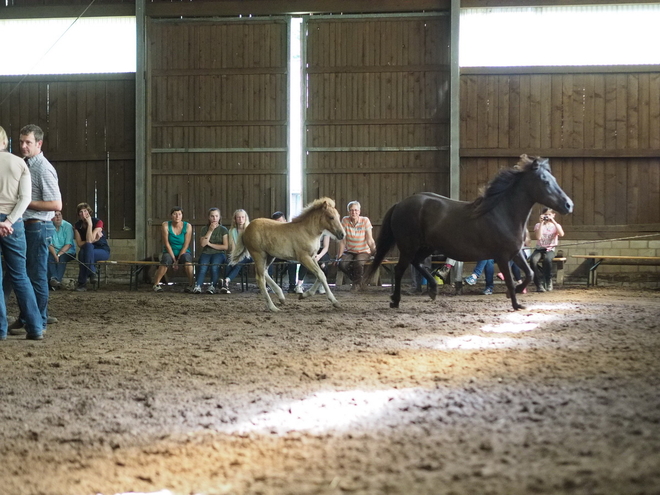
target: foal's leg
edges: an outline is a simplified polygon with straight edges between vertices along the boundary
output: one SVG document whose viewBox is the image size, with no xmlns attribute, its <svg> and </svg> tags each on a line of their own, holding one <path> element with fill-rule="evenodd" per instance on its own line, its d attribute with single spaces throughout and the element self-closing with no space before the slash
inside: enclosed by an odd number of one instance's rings
<svg viewBox="0 0 660 495">
<path fill-rule="evenodd" d="M 275 258 L 269 257 L 269 261 L 267 266 L 264 272 L 264 276 L 266 284 L 271 288 L 278 298 L 281 303 L 284 303 L 286 300 L 283 292 L 280 287 L 275 280 L 271 277 L 268 268 Z"/>
<path fill-rule="evenodd" d="M 325 275 L 317 261 L 310 256 L 308 257 L 302 257 L 299 260 L 308 270 L 316 276 L 315 282 L 309 290 L 300 295 L 300 299 L 313 296 L 314 295 L 319 284 L 322 284 L 326 292 L 326 296 L 336 308 L 337 307 L 341 306 L 331 291 Z"/>
<path fill-rule="evenodd" d="M 255 266 L 256 281 L 262 295 L 266 302 L 267 308 L 271 311 L 276 312 L 280 310 L 273 304 L 266 288 L 266 277 L 270 278 L 267 273 L 267 265 L 266 261 L 261 253 L 253 255 Z"/>
<path fill-rule="evenodd" d="M 510 266 L 508 260 L 504 259 L 496 259 L 500 271 L 504 276 L 505 281 L 507 288 L 507 294 L 510 294 L 512 305 L 514 310 L 524 309 L 524 306 L 518 303 L 513 279 Z"/>
</svg>

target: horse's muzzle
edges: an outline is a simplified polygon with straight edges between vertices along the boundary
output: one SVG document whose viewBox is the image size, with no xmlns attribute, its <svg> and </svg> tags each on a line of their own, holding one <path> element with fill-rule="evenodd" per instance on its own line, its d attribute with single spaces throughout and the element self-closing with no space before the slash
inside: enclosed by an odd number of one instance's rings
<svg viewBox="0 0 660 495">
<path fill-rule="evenodd" d="M 564 205 L 565 211 L 560 213 L 564 214 L 567 214 L 572 213 L 574 208 L 574 204 L 572 200 L 571 199 L 567 197 L 565 202 Z"/>
</svg>

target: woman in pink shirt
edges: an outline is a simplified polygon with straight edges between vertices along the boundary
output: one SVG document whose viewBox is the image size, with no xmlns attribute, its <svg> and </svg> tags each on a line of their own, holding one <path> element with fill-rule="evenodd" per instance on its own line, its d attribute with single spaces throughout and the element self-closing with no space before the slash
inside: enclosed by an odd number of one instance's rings
<svg viewBox="0 0 660 495">
<path fill-rule="evenodd" d="M 559 237 L 564 237 L 564 232 L 560 224 L 555 221 L 555 212 L 549 208 L 544 208 L 540 217 L 540 222 L 535 225 L 534 230 L 536 235 L 537 243 L 536 247 L 531 256 L 531 265 L 535 275 L 534 281 L 538 292 L 552 291 L 552 261 L 556 254 L 556 248 L 559 241 Z M 542 274 L 538 264 L 543 257 L 543 272 Z"/>
</svg>

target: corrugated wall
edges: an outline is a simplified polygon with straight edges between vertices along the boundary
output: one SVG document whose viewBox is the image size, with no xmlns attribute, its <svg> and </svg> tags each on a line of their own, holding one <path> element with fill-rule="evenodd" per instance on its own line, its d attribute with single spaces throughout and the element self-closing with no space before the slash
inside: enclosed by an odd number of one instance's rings
<svg viewBox="0 0 660 495">
<path fill-rule="evenodd" d="M 429 16 L 334 18 L 311 18 L 306 21 L 307 36 L 305 51 L 307 94 L 305 125 L 306 154 L 305 173 L 305 197 L 307 201 L 325 195 L 335 198 L 342 213 L 346 214 L 346 204 L 352 200 L 360 200 L 364 214 L 377 226 L 390 205 L 417 191 L 435 191 L 447 194 L 449 185 L 449 17 L 438 14 Z"/>
<path fill-rule="evenodd" d="M 233 210 L 244 207 L 251 217 L 270 216 L 272 211 L 286 208 L 287 175 L 287 21 L 274 19 L 261 21 L 151 21 L 149 25 L 149 42 L 148 118 L 149 140 L 147 163 L 148 170 L 149 212 L 152 236 L 151 250 L 160 251 L 159 225 L 169 217 L 171 206 L 178 205 L 184 207 L 184 219 L 196 225 L 206 224 L 208 207 L 219 207 L 223 214 L 223 223 L 229 225 Z"/>
<path fill-rule="evenodd" d="M 13 141 L 12 152 L 20 154 L 18 143 L 20 128 L 29 123 L 38 124 L 45 132 L 43 152 L 57 170 L 63 199 L 63 217 L 73 223 L 76 219 L 76 204 L 84 201 L 97 206 L 96 212 L 110 228 L 110 239 L 135 238 L 135 83 L 134 74 L 104 75 L 54 76 L 4 77 L 0 84 L 0 122 Z"/>
<path fill-rule="evenodd" d="M 621 72 L 582 72 L 561 73 L 560 68 L 553 74 L 466 74 L 461 77 L 461 192 L 463 198 L 470 199 L 476 195 L 480 186 L 501 166 L 511 166 L 512 158 L 524 152 L 550 157 L 554 172 L 563 187 L 575 200 L 576 212 L 562 220 L 574 232 L 587 231 L 596 226 L 625 226 L 645 224 L 660 224 L 660 72 L 625 73 Z"/>
</svg>

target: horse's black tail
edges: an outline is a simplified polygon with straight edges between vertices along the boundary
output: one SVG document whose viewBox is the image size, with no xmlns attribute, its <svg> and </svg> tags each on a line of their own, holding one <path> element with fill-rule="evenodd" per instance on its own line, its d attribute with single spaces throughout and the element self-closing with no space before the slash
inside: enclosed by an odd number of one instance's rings
<svg viewBox="0 0 660 495">
<path fill-rule="evenodd" d="M 387 254 L 395 245 L 396 241 L 391 225 L 391 221 L 394 210 L 397 206 L 395 203 L 386 213 L 382 222 L 382 226 L 376 242 L 376 253 L 370 265 L 368 265 L 366 272 L 364 276 L 364 280 L 369 280 L 379 267 Z"/>
</svg>

